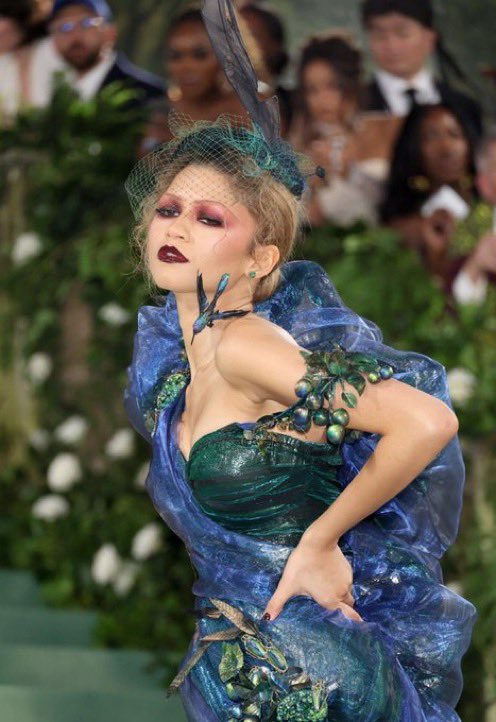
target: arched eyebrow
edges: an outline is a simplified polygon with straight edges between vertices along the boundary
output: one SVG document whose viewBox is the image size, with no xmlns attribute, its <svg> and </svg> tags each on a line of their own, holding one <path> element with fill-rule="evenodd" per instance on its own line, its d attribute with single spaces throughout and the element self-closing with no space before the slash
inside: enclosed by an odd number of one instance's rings
<svg viewBox="0 0 496 722">
<path fill-rule="evenodd" d="M 222 206 L 226 211 L 230 210 L 228 205 L 218 200 L 203 198 L 192 202 L 192 205 L 195 206 L 208 203 L 215 204 Z M 165 191 L 160 197 L 161 198 L 165 195 L 169 196 L 174 200 L 184 204 L 185 200 L 183 197 L 169 191 Z"/>
</svg>

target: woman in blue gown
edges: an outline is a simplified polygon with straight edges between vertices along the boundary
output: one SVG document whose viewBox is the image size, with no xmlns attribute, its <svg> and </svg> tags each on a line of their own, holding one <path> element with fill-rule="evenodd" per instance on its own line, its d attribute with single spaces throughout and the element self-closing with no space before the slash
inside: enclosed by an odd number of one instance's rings
<svg viewBox="0 0 496 722">
<path fill-rule="evenodd" d="M 379 328 L 345 306 L 325 271 L 315 263 L 289 261 L 305 179 L 299 157 L 277 137 L 274 106 L 239 92 L 255 122 L 249 130 L 226 120 L 175 128 L 175 139 L 138 163 L 126 185 L 136 215 L 144 269 L 156 286 L 171 290 L 162 304 L 141 307 L 124 403 L 132 424 L 152 444 L 152 458 L 146 486 L 158 514 L 185 545 L 196 573 L 193 591 L 198 619 L 195 633 L 168 693 L 179 690 L 189 722 L 307 722 L 312 719 L 339 722 L 459 722 L 455 709 L 462 690 L 460 661 L 469 644 L 476 611 L 471 603 L 444 586 L 439 560 L 457 534 L 462 501 L 464 469 L 443 366 L 421 354 L 396 350 L 384 344 Z M 240 60 L 245 92 L 251 78 L 230 5 L 222 0 L 207 0 L 203 16 L 227 70 L 226 56 Z"/>
</svg>

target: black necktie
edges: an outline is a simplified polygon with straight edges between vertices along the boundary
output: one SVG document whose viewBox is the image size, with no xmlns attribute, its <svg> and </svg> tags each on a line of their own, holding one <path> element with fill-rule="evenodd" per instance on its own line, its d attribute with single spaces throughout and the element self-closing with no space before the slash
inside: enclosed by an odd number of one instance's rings
<svg viewBox="0 0 496 722">
<path fill-rule="evenodd" d="M 417 105 L 418 105 L 417 93 L 417 89 L 413 87 L 409 87 L 404 91 L 405 95 L 409 98 L 410 102 L 410 110 Z"/>
</svg>

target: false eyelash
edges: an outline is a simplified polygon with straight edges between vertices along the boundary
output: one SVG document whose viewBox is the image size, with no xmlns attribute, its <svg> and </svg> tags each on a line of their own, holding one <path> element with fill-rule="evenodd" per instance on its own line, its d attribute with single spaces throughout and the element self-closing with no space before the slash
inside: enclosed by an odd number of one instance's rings
<svg viewBox="0 0 496 722">
<path fill-rule="evenodd" d="M 165 218 L 172 217 L 168 215 L 167 216 L 166 211 L 177 211 L 181 210 L 179 209 L 175 206 L 160 206 L 155 209 L 156 212 L 160 215 Z"/>
<path fill-rule="evenodd" d="M 223 221 L 221 219 L 204 214 L 198 219 L 200 220 L 204 220 L 209 222 L 205 225 L 210 225 L 213 227 L 223 227 L 224 225 Z"/>
</svg>

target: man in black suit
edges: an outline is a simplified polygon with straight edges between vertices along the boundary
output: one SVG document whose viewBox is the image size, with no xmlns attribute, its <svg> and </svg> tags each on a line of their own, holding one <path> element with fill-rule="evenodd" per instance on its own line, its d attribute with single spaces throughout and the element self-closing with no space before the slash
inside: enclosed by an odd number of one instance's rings
<svg viewBox="0 0 496 722">
<path fill-rule="evenodd" d="M 440 37 L 434 26 L 434 13 L 431 0 L 365 0 L 362 4 L 362 22 L 367 33 L 371 54 L 376 67 L 372 81 L 366 86 L 361 103 L 362 110 L 381 111 L 397 116 L 406 116 L 414 103 L 434 103 L 445 102 L 456 106 L 475 134 L 480 136 L 482 129 L 481 109 L 471 97 L 454 89 L 448 84 L 435 78 L 429 66 L 429 61 L 435 51 L 445 53 Z"/>
<path fill-rule="evenodd" d="M 117 34 L 116 26 L 112 21 L 112 12 L 106 0 L 55 0 L 49 26 L 55 47 L 67 65 L 67 74 L 69 81 L 82 98 L 88 100 L 94 97 L 104 87 L 114 81 L 124 82 L 126 86 L 136 91 L 137 96 L 132 105 L 141 104 L 165 94 L 165 84 L 160 78 L 134 65 L 121 53 L 114 50 Z"/>
</svg>

